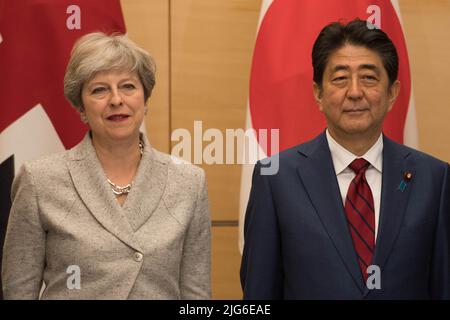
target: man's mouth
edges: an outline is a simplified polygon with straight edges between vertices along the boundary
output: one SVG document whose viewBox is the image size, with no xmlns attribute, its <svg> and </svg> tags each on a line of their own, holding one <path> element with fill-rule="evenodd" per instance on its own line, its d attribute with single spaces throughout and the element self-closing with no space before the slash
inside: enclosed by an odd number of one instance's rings
<svg viewBox="0 0 450 320">
<path fill-rule="evenodd" d="M 360 113 L 370 110 L 366 108 L 351 108 L 353 109 L 348 109 L 344 110 L 344 112 L 349 113 Z"/>
</svg>

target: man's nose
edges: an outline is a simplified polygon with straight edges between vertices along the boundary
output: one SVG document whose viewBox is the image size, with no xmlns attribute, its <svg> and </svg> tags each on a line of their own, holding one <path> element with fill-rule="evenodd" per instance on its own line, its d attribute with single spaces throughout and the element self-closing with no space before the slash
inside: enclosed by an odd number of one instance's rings
<svg viewBox="0 0 450 320">
<path fill-rule="evenodd" d="M 348 98 L 354 100 L 361 99 L 363 95 L 362 87 L 361 86 L 358 80 L 359 79 L 352 79 L 349 83 L 349 85 L 347 95 Z"/>
</svg>

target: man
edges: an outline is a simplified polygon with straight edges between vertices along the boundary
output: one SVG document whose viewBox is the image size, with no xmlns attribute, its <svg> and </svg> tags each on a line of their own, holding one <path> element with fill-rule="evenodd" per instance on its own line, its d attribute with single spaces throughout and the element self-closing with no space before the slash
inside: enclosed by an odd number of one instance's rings
<svg viewBox="0 0 450 320">
<path fill-rule="evenodd" d="M 314 139 L 279 154 L 279 172 L 275 175 L 260 175 L 262 164 L 258 163 L 255 168 L 245 224 L 245 244 L 241 268 L 241 281 L 245 299 L 448 299 L 450 294 L 450 168 L 448 164 L 423 153 L 395 143 L 381 133 L 383 120 L 392 107 L 400 90 L 398 78 L 398 57 L 394 45 L 382 30 L 368 28 L 366 22 L 357 19 L 347 24 L 333 23 L 323 29 L 315 42 L 312 53 L 314 72 L 313 92 L 316 100 L 327 121 L 327 130 Z"/>
</svg>

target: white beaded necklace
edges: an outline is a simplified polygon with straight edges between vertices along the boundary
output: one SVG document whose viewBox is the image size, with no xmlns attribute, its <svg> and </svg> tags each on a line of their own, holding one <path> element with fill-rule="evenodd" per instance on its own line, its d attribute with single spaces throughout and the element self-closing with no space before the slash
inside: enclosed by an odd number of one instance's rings
<svg viewBox="0 0 450 320">
<path fill-rule="evenodd" d="M 117 185 L 107 178 L 108 183 L 109 183 L 114 194 L 120 196 L 124 194 L 128 194 L 130 192 L 134 182 L 133 180 L 131 183 L 124 186 L 121 186 Z M 144 147 L 142 143 L 143 142 L 139 142 L 139 146 L 141 157 L 142 157 L 144 151 Z"/>
</svg>

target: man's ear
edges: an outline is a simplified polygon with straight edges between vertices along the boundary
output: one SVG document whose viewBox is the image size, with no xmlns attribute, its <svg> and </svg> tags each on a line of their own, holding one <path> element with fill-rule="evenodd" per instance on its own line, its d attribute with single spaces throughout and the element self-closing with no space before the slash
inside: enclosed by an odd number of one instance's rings
<svg viewBox="0 0 450 320">
<path fill-rule="evenodd" d="M 389 106 L 388 111 L 390 111 L 396 101 L 400 91 L 400 82 L 401 81 L 397 80 L 389 87 L 388 91 L 389 99 Z"/>
<path fill-rule="evenodd" d="M 322 87 L 315 82 L 313 82 L 313 91 L 314 97 L 316 101 L 317 105 L 318 104 L 320 112 L 321 111 L 323 111 L 322 102 Z"/>
</svg>

